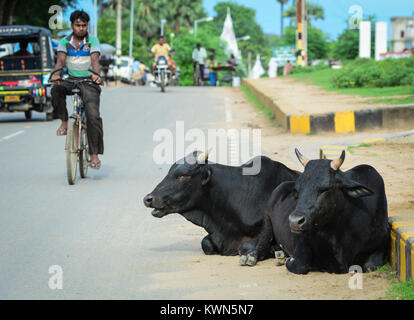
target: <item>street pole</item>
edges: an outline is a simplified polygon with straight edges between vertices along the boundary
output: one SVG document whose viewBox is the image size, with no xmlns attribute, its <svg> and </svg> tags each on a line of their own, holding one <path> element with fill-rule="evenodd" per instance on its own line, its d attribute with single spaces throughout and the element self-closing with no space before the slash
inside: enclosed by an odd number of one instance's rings
<svg viewBox="0 0 414 320">
<path fill-rule="evenodd" d="M 97 31 L 98 19 L 98 15 L 97 0 L 94 0 L 94 21 L 95 19 L 94 28 L 94 32 L 93 32 L 95 37 L 98 37 Z"/>
<path fill-rule="evenodd" d="M 215 18 L 211 17 L 206 17 L 208 18 L 199 19 L 194 21 L 194 36 L 196 39 L 197 35 L 197 28 L 198 22 L 211 21 Z"/>
<path fill-rule="evenodd" d="M 303 35 L 303 52 L 304 66 L 307 66 L 308 64 L 308 59 L 307 40 L 307 15 L 306 4 L 306 0 L 302 0 L 302 15 Z"/>
<path fill-rule="evenodd" d="M 132 58 L 133 40 L 133 26 L 134 8 L 134 0 L 131 0 L 131 7 L 130 24 L 130 35 L 129 52 L 129 56 L 130 60 Z"/>
<path fill-rule="evenodd" d="M 281 36 L 283 36 L 283 30 L 284 32 L 283 23 L 283 11 L 284 3 L 282 0 L 281 5 Z"/>
<path fill-rule="evenodd" d="M 115 78 L 118 79 L 120 74 L 121 54 L 121 10 L 122 0 L 117 0 L 117 16 L 116 35 L 116 57 L 117 73 Z"/>
<path fill-rule="evenodd" d="M 161 36 L 164 36 L 164 25 L 166 22 L 165 18 L 164 20 L 163 18 L 161 21 Z"/>
<path fill-rule="evenodd" d="M 297 66 L 306 66 L 307 61 L 306 46 L 307 46 L 306 41 L 306 29 L 307 31 L 306 24 L 306 9 L 305 0 L 297 0 L 296 5 L 296 25 L 297 23 L 296 44 L 297 60 L 296 62 Z"/>
</svg>

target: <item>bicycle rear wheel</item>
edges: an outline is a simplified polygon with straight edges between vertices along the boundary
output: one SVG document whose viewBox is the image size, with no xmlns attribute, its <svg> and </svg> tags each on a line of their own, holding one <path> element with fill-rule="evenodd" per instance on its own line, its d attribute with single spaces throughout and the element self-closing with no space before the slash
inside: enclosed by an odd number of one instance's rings
<svg viewBox="0 0 414 320">
<path fill-rule="evenodd" d="M 89 157 L 89 150 L 88 143 L 87 134 L 85 126 L 82 126 L 81 133 L 81 149 L 79 153 L 79 167 L 80 175 L 82 178 L 86 178 L 87 173 L 90 160 Z"/>
<path fill-rule="evenodd" d="M 72 185 L 75 183 L 78 157 L 78 129 L 77 120 L 70 118 L 68 128 L 66 140 L 66 144 L 65 148 L 66 154 L 67 179 L 69 184 Z"/>
</svg>

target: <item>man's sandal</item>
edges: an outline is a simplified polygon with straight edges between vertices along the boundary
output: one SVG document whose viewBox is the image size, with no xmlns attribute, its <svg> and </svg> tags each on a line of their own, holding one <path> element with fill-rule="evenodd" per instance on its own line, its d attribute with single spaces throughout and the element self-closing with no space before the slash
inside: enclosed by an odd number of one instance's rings
<svg viewBox="0 0 414 320">
<path fill-rule="evenodd" d="M 67 127 L 62 127 L 62 126 L 58 128 L 56 132 L 57 135 L 60 136 L 67 135 Z"/>
<path fill-rule="evenodd" d="M 94 169 L 100 169 L 101 165 L 101 161 L 99 160 L 97 161 L 91 161 L 90 163 L 90 167 Z"/>
</svg>

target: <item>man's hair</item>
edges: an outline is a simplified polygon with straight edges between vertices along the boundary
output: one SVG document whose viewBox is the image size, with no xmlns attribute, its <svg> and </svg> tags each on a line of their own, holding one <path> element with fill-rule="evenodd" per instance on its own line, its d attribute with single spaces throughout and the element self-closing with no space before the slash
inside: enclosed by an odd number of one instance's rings
<svg viewBox="0 0 414 320">
<path fill-rule="evenodd" d="M 201 43 L 197 43 L 196 45 L 197 47 L 200 46 L 201 48 Z"/>
<path fill-rule="evenodd" d="M 70 20 L 72 24 L 78 19 L 79 19 L 84 22 L 88 23 L 90 19 L 89 14 L 82 10 L 77 10 L 73 12 L 70 17 Z"/>
</svg>

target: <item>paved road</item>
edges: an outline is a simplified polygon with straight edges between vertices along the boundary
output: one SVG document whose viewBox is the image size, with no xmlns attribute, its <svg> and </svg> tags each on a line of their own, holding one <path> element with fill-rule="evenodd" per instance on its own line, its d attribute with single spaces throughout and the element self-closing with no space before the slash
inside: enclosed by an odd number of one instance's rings
<svg viewBox="0 0 414 320">
<path fill-rule="evenodd" d="M 152 158 L 154 147 L 160 143 L 152 140 L 155 130 L 162 128 L 170 129 L 174 133 L 177 120 L 183 120 L 187 129 L 195 127 L 205 130 L 218 121 L 225 121 L 225 112 L 223 106 L 224 97 L 219 89 L 169 88 L 164 95 L 155 88 L 112 87 L 103 89 L 101 111 L 104 120 L 105 140 L 105 153 L 101 170 L 89 170 L 87 179 L 78 179 L 74 186 L 69 186 L 66 181 L 65 168 L 64 138 L 54 135 L 60 121 L 46 122 L 43 114 L 34 113 L 32 121 L 25 121 L 23 113 L 0 113 L 0 299 L 179 299 L 183 293 L 178 290 L 153 290 L 146 292 L 140 289 L 151 281 L 151 273 L 178 268 L 176 262 L 180 255 L 189 255 L 200 252 L 199 243 L 187 243 L 174 235 L 174 228 L 184 219 L 177 215 L 168 217 L 168 223 L 151 217 L 150 210 L 142 206 L 142 198 L 162 179 L 170 165 L 157 165 Z M 60 266 L 63 271 L 63 290 L 51 290 L 48 285 L 50 277 L 49 268 L 54 265 Z M 180 254 L 166 254 L 172 251 Z"/>
</svg>

